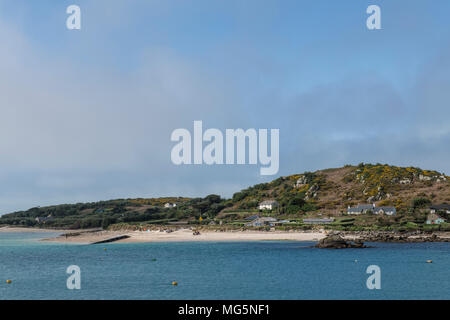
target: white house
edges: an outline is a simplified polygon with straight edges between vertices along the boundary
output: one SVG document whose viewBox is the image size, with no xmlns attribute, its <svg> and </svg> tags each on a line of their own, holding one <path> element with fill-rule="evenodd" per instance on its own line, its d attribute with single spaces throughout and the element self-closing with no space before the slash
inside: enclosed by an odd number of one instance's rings
<svg viewBox="0 0 450 320">
<path fill-rule="evenodd" d="M 177 206 L 177 204 L 175 203 L 165 203 L 164 206 L 164 208 L 173 208 Z"/>
<path fill-rule="evenodd" d="M 277 207 L 278 207 L 278 202 L 274 200 L 267 200 L 265 201 L 261 201 L 263 202 L 259 203 L 259 209 L 262 210 L 272 210 Z"/>
<path fill-rule="evenodd" d="M 391 216 L 396 214 L 396 208 L 394 207 L 376 207 L 373 209 L 373 213 L 378 214 L 383 214 Z"/>
<path fill-rule="evenodd" d="M 277 221 L 277 219 L 270 217 L 263 217 L 255 219 L 254 220 L 250 222 L 245 224 L 245 226 L 252 226 L 256 227 L 268 225 L 269 226 L 274 226 Z"/>
<path fill-rule="evenodd" d="M 358 206 L 356 207 L 348 207 L 347 212 L 349 214 L 364 214 L 368 212 L 369 211 L 374 211 L 375 205 L 373 204 L 358 204 Z"/>
<path fill-rule="evenodd" d="M 444 213 L 450 214 L 450 205 L 448 204 L 441 204 L 439 205 L 434 205 L 430 207 L 430 213 L 434 214 L 438 212 L 446 212 Z"/>
</svg>

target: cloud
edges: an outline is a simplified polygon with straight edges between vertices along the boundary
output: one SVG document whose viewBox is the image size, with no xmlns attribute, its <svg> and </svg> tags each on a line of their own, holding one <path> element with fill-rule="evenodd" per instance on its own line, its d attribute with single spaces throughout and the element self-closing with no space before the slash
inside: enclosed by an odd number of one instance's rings
<svg viewBox="0 0 450 320">
<path fill-rule="evenodd" d="M 49 26 L 43 22 L 31 31 L 7 19 L 0 19 L 0 172 L 0 213 L 39 205 L 133 197 L 170 196 L 203 196 L 212 192 L 228 196 L 242 188 L 276 178 L 259 176 L 259 166 L 174 166 L 170 160 L 170 133 L 179 127 L 192 130 L 193 120 L 202 120 L 205 128 L 280 128 L 280 176 L 359 162 L 383 162 L 401 165 L 410 165 L 450 172 L 449 124 L 450 50 L 443 50 L 431 60 L 420 54 L 421 68 L 417 73 L 406 69 L 408 62 L 387 72 L 372 72 L 363 66 L 366 42 L 351 43 L 356 38 L 362 42 L 367 35 L 347 36 L 345 44 L 339 44 L 335 59 L 324 60 L 331 52 L 322 39 L 310 39 L 296 46 L 276 33 L 293 30 L 273 28 L 283 14 L 276 5 L 264 10 L 264 18 L 252 19 L 254 5 L 220 5 L 214 10 L 195 10 L 195 16 L 206 20 L 205 11 L 228 26 L 204 31 L 201 23 L 161 0 L 133 7 L 99 1 L 82 5 L 84 20 L 81 33 L 68 33 L 63 28 L 50 33 L 54 20 L 65 26 L 59 10 L 48 14 Z M 404 85 L 402 76 L 389 77 L 404 72 L 415 77 Z M 378 66 L 389 60 L 385 54 L 372 64 Z M 352 58 L 361 56 L 352 69 L 352 59 L 345 59 L 348 52 Z M 37 40 L 31 35 L 39 29 L 45 33 Z M 233 18 L 226 21 L 222 8 Z"/>
</svg>

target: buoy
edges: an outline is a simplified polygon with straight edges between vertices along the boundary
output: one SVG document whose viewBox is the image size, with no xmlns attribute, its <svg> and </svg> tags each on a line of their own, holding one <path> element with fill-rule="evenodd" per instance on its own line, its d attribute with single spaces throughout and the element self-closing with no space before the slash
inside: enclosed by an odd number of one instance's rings
<svg viewBox="0 0 450 320">
<path fill-rule="evenodd" d="M 179 285 L 178 284 L 176 281 L 172 281 L 172 285 L 175 286 Z"/>
<path fill-rule="evenodd" d="M 104 252 L 105 251 L 108 249 L 104 248 Z"/>
<path fill-rule="evenodd" d="M 150 261 L 158 261 L 156 260 L 158 259 L 154 258 Z"/>
<path fill-rule="evenodd" d="M 427 260 L 426 263 L 432 263 L 432 260 Z"/>
<path fill-rule="evenodd" d="M 11 284 L 13 282 L 10 280 L 6 280 L 7 285 L 8 284 Z"/>
</svg>

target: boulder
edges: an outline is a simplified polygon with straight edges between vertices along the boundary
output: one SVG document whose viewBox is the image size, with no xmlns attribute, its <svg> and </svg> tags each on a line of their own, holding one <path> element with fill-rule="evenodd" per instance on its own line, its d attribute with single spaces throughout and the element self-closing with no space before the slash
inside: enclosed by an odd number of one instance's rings
<svg viewBox="0 0 450 320">
<path fill-rule="evenodd" d="M 321 240 L 320 240 L 315 247 L 318 248 L 336 249 L 355 248 L 367 248 L 362 241 L 348 241 L 342 238 L 341 236 L 337 235 L 331 235 Z"/>
</svg>

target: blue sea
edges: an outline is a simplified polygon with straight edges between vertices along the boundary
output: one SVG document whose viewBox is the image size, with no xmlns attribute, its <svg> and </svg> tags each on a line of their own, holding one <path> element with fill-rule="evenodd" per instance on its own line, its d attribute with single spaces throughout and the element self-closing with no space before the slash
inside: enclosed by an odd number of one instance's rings
<svg viewBox="0 0 450 320">
<path fill-rule="evenodd" d="M 421 243 L 415 244 L 393 243 L 373 243 L 374 248 L 333 250 L 311 248 L 313 242 L 268 241 L 250 242 L 200 242 L 82 245 L 41 242 L 37 240 L 53 236 L 47 233 L 0 233 L 0 299 L 450 299 L 450 243 Z M 81 290 L 67 290 L 66 282 L 69 275 L 65 271 L 69 265 L 78 265 L 81 271 Z M 369 290 L 366 286 L 367 275 L 366 270 L 369 265 L 378 265 L 381 270 L 381 289 Z M 5 283 L 7 279 L 13 280 L 10 284 Z M 176 281 L 179 285 L 173 286 L 172 281 Z M 434 263 L 425 263 L 430 259 Z"/>
</svg>

